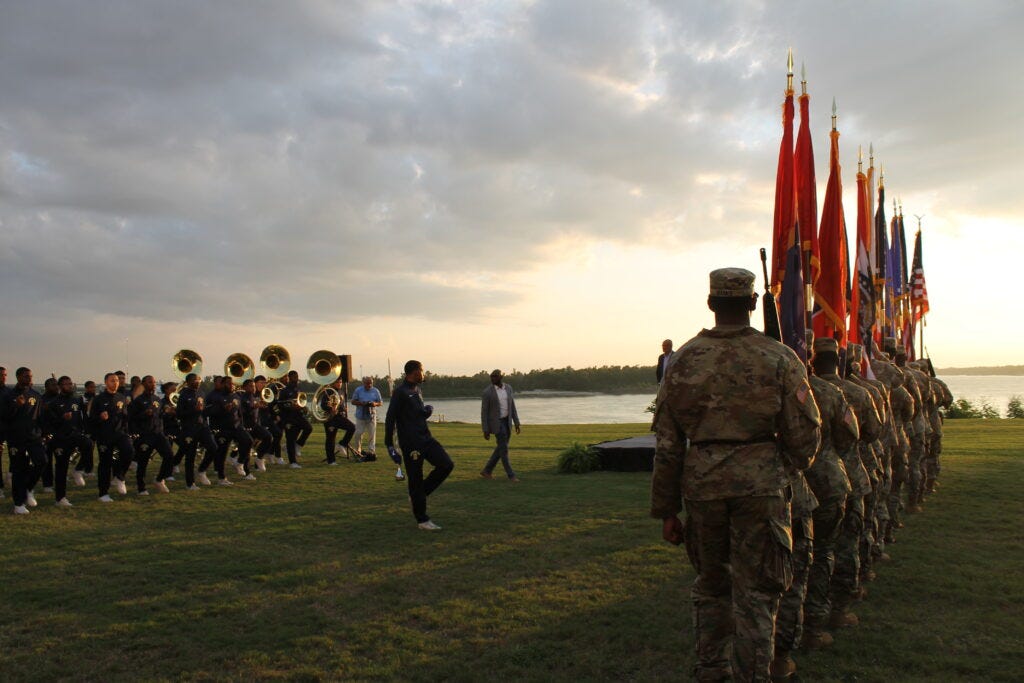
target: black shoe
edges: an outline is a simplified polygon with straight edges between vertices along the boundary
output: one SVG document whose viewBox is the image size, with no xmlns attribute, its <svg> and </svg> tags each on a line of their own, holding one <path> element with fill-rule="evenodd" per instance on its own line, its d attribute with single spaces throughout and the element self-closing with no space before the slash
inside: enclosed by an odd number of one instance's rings
<svg viewBox="0 0 1024 683">
<path fill-rule="evenodd" d="M 371 452 L 362 454 L 363 461 L 369 462 L 373 462 L 377 460 L 377 456 Z"/>
</svg>

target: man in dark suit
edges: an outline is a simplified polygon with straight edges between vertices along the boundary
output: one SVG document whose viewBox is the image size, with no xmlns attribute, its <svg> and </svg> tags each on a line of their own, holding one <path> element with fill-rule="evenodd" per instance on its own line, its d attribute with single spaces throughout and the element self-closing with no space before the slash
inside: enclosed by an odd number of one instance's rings
<svg viewBox="0 0 1024 683">
<path fill-rule="evenodd" d="M 513 424 L 516 434 L 520 434 L 520 423 L 514 400 L 512 387 L 502 381 L 504 376 L 501 371 L 496 369 L 490 375 L 491 385 L 483 392 L 481 410 L 481 421 L 484 438 L 489 440 L 494 433 L 497 444 L 487 463 L 480 474 L 487 479 L 492 479 L 492 471 L 500 459 L 509 480 L 513 482 L 519 481 L 510 464 L 508 445 Z"/>
<path fill-rule="evenodd" d="M 657 382 L 660 385 L 667 371 L 669 361 L 673 352 L 673 343 L 671 339 L 665 339 L 662 344 L 663 353 L 658 358 L 656 369 Z"/>
</svg>

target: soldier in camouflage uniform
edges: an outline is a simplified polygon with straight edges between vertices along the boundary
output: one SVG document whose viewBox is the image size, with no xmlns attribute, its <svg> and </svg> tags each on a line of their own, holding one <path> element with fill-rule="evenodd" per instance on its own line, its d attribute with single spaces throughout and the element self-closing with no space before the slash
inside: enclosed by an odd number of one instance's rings
<svg viewBox="0 0 1024 683">
<path fill-rule="evenodd" d="M 807 649 L 818 649 L 832 644 L 832 635 L 825 630 L 831 610 L 830 587 L 835 564 L 835 548 L 842 526 L 847 498 L 852 489 L 844 464 L 839 454 L 853 447 L 860 435 L 856 418 L 841 390 L 819 377 L 811 376 L 810 382 L 822 419 L 821 446 L 813 464 L 804 474 L 819 503 L 813 514 L 814 532 L 814 551 L 804 606 L 804 630 L 802 646 Z"/>
<path fill-rule="evenodd" d="M 870 393 L 882 423 L 880 437 L 870 445 L 878 468 L 877 478 L 865 512 L 865 532 L 862 537 L 861 552 L 861 580 L 873 580 L 875 573 L 870 569 L 876 559 L 891 559 L 884 551 L 884 533 L 888 525 L 889 517 L 887 504 L 891 480 L 890 455 L 896 443 L 896 435 L 886 386 L 880 380 L 863 378 L 862 373 L 863 346 L 850 343 L 848 347 L 848 357 L 847 379 L 861 386 Z"/>
<path fill-rule="evenodd" d="M 941 468 L 939 458 L 942 448 L 942 434 L 943 426 L 940 408 L 948 409 L 952 405 L 953 397 L 946 383 L 936 377 L 932 376 L 930 364 L 927 360 L 916 361 L 915 365 L 928 379 L 934 399 L 929 406 L 927 418 L 931 429 L 930 439 L 924 464 L 924 481 L 921 496 L 935 492 L 937 478 Z"/>
<path fill-rule="evenodd" d="M 695 673 L 698 680 L 767 680 L 773 653 L 774 623 L 780 597 L 792 581 L 792 539 L 786 490 L 789 485 L 787 470 L 802 470 L 810 464 L 818 447 L 820 418 L 802 364 L 792 351 L 749 326 L 750 312 L 756 309 L 752 272 L 731 268 L 711 272 L 708 305 L 715 314 L 715 328 L 702 331 L 674 353 L 659 392 L 653 428 L 657 435 L 652 488 L 651 516 L 662 520 L 662 537 L 674 543 L 684 542 L 698 574 L 691 591 L 698 658 Z M 687 516 L 685 528 L 679 518 L 684 499 Z"/>
<path fill-rule="evenodd" d="M 821 338 L 815 340 L 813 365 L 815 374 L 841 390 L 857 416 L 860 439 L 851 447 L 840 453 L 853 489 L 848 498 L 841 531 L 836 546 L 836 563 L 831 584 L 831 611 L 829 625 L 834 629 L 858 624 L 858 618 L 849 610 L 854 600 L 860 597 L 860 545 L 865 523 L 865 502 L 872 492 L 871 476 L 868 471 L 874 472 L 873 456 L 865 446 L 879 437 L 881 424 L 870 395 L 862 388 L 838 376 L 838 343 L 833 339 Z"/>
<path fill-rule="evenodd" d="M 889 518 L 888 525 L 884 532 L 884 541 L 888 544 L 895 543 L 895 530 L 902 527 L 901 514 L 902 506 L 901 495 L 902 489 L 909 476 L 909 457 L 910 447 L 909 434 L 913 434 L 914 399 L 905 387 L 906 380 L 901 371 L 892 364 L 884 352 L 876 352 L 871 364 L 874 374 L 889 390 L 893 422 L 896 432 L 896 445 L 890 457 L 891 481 L 887 505 Z"/>
<path fill-rule="evenodd" d="M 902 345 L 895 345 L 895 339 L 885 338 L 894 345 L 893 354 L 896 365 L 901 371 L 906 379 L 905 385 L 915 402 L 913 425 L 913 434 L 908 434 L 910 442 L 907 507 L 907 512 L 913 513 L 922 511 L 920 494 L 924 481 L 922 470 L 931 429 L 926 418 L 929 402 L 933 401 L 931 389 L 926 377 L 918 371 L 906 365 L 906 353 Z"/>
</svg>

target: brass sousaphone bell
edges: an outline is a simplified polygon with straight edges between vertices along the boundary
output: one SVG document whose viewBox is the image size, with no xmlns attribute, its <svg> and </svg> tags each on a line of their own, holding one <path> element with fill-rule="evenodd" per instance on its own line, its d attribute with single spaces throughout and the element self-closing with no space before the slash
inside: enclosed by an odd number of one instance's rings
<svg viewBox="0 0 1024 683">
<path fill-rule="evenodd" d="M 197 352 L 187 349 L 182 349 L 172 356 L 171 363 L 173 373 L 177 377 L 179 381 L 183 381 L 189 374 L 195 374 L 201 376 L 203 364 L 202 358 Z"/>
<path fill-rule="evenodd" d="M 325 350 L 315 351 L 309 358 L 306 367 L 308 376 L 310 381 L 318 385 L 329 385 L 336 381 L 341 375 L 342 369 L 341 362 L 337 354 L 333 352 Z"/>
<path fill-rule="evenodd" d="M 267 379 L 268 383 L 261 392 L 261 400 L 265 403 L 269 404 L 275 401 L 279 392 L 284 388 L 283 384 L 278 380 L 287 374 L 290 368 L 290 354 L 284 346 L 271 344 L 265 347 L 261 353 L 259 361 L 261 372 Z"/>
<path fill-rule="evenodd" d="M 225 375 L 231 377 L 234 382 L 241 383 L 255 376 L 255 364 L 249 356 L 243 353 L 232 353 L 226 360 L 224 364 L 224 371 Z"/>
</svg>

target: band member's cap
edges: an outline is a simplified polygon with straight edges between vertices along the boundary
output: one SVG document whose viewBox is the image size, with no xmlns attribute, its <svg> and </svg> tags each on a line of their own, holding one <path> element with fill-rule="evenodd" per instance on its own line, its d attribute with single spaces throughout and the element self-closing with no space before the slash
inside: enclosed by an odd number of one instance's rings
<svg viewBox="0 0 1024 683">
<path fill-rule="evenodd" d="M 751 297 L 754 293 L 754 274 L 746 269 L 738 268 L 721 268 L 710 272 L 710 288 L 709 295 L 717 297 Z"/>
</svg>

